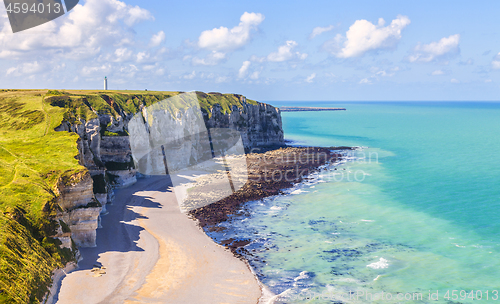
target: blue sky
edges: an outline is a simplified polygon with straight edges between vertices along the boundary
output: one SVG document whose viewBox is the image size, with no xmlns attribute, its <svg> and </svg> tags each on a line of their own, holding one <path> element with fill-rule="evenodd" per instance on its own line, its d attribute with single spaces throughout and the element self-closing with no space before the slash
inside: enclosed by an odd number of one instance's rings
<svg viewBox="0 0 500 304">
<path fill-rule="evenodd" d="M 500 2 L 495 1 L 214 1 L 81 0 L 79 5 L 66 15 L 47 24 L 13 35 L 4 8 L 0 9 L 0 88 L 37 88 L 88 89 L 101 88 L 104 76 L 108 76 L 110 89 L 192 90 L 240 93 L 257 100 L 326 100 L 330 101 L 369 100 L 500 100 L 500 24 L 498 16 Z"/>
</svg>

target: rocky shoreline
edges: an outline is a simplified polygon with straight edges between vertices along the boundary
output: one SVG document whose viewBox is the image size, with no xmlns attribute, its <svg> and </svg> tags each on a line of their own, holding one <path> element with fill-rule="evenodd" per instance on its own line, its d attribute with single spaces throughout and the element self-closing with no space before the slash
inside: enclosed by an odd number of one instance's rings
<svg viewBox="0 0 500 304">
<path fill-rule="evenodd" d="M 320 167 L 326 165 L 331 165 L 338 162 L 342 159 L 341 150 L 354 150 L 350 147 L 282 147 L 277 149 L 255 149 L 250 153 L 246 155 L 248 170 L 248 181 L 242 188 L 230 196 L 211 204 L 189 212 L 190 216 L 195 219 L 202 228 L 208 231 L 219 231 L 223 228 L 217 225 L 236 216 L 246 202 L 282 194 L 284 189 L 290 188 L 308 178 L 310 174 L 317 172 Z M 237 240 L 230 239 L 219 242 L 233 252 L 236 256 L 241 258 L 242 247 L 250 243 L 250 240 Z"/>
</svg>

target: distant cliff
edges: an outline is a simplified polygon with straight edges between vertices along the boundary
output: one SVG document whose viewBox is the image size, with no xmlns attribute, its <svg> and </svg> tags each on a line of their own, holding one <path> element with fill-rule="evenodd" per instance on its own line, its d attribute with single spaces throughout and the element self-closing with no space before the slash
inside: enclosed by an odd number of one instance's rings
<svg viewBox="0 0 500 304">
<path fill-rule="evenodd" d="M 344 111 L 347 109 L 343 108 L 339 108 L 325 107 L 280 107 L 280 110 L 283 112 L 292 112 L 311 111 Z"/>
</svg>

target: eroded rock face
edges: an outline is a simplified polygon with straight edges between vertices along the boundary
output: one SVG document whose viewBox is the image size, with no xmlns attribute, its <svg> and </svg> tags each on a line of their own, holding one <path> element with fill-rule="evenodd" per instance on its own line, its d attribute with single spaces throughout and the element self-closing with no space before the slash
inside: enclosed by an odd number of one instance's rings
<svg viewBox="0 0 500 304">
<path fill-rule="evenodd" d="M 102 209 L 101 213 L 105 213 L 106 211 L 106 207 L 108 200 L 108 194 L 106 193 L 97 193 L 96 192 L 95 197 L 100 204 L 102 205 Z"/>
<path fill-rule="evenodd" d="M 100 130 L 101 130 L 100 126 L 100 122 L 98 118 L 97 118 L 90 120 L 86 123 L 85 127 L 86 135 L 86 140 L 91 151 L 93 155 L 94 156 L 100 160 L 100 149 L 101 141 Z"/>
<path fill-rule="evenodd" d="M 112 179 L 112 184 L 114 188 L 124 188 L 129 186 L 137 182 L 137 178 L 136 177 L 137 171 L 134 169 L 130 169 L 128 170 L 124 170 L 110 171 L 109 169 L 108 173 L 113 180 Z"/>
<path fill-rule="evenodd" d="M 90 208 L 81 208 L 72 210 L 64 213 L 61 218 L 69 227 L 71 230 L 71 236 L 76 245 L 80 247 L 92 247 L 96 246 L 96 230 L 99 225 L 99 218 L 102 208 L 100 207 L 92 207 Z"/>
<path fill-rule="evenodd" d="M 236 105 L 232 107 L 232 113 L 225 114 L 221 113 L 221 109 L 220 105 L 215 105 L 211 110 L 211 117 L 205 116 L 205 121 L 208 128 L 229 128 L 240 131 L 243 140 L 243 144 L 247 150 L 256 147 L 261 146 L 280 145 L 284 145 L 284 134 L 282 128 L 281 114 L 279 109 L 267 104 L 259 103 L 255 105 L 243 103 L 243 107 L 239 109 Z"/>
<path fill-rule="evenodd" d="M 66 232 L 58 231 L 56 236 L 62 243 L 61 247 L 71 248 L 71 238 L 77 246 L 84 247 L 95 246 L 96 238 L 95 240 L 97 226 L 99 221 L 99 216 L 102 209 L 101 204 L 96 200 L 93 189 L 93 181 L 89 172 L 84 172 L 68 178 L 61 178 L 58 184 L 57 190 L 59 193 L 57 200 L 58 204 L 62 208 L 62 212 L 57 216 L 57 220 L 62 220 L 70 228 L 71 232 Z"/>
<path fill-rule="evenodd" d="M 70 180 L 66 181 L 60 181 L 58 185 L 59 196 L 58 197 L 58 203 L 64 211 L 66 211 L 85 206 L 95 200 L 94 196 L 93 187 L 93 182 L 90 175 L 87 171 L 82 177 L 78 177 L 76 181 L 74 182 Z"/>
<path fill-rule="evenodd" d="M 100 159 L 105 163 L 109 162 L 128 163 L 130 162 L 131 149 L 130 146 L 130 141 L 128 136 L 102 136 L 102 139 L 100 143 Z"/>
</svg>

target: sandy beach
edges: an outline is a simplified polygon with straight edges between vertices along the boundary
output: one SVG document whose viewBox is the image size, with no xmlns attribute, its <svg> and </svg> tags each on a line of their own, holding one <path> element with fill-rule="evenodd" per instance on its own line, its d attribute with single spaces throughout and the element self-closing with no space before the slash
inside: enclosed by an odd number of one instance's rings
<svg viewBox="0 0 500 304">
<path fill-rule="evenodd" d="M 215 243 L 197 226 L 196 222 L 180 212 L 168 176 L 140 179 L 136 184 L 128 188 L 117 190 L 114 203 L 108 206 L 109 214 L 102 217 L 102 228 L 97 231 L 97 248 L 81 248 L 82 259 L 79 263 L 79 268 L 65 277 L 62 281 L 60 291 L 56 297 L 56 303 L 62 304 L 119 303 L 257 303 L 261 295 L 261 290 L 258 282 L 246 264 L 235 257 L 230 251 Z"/>
</svg>

